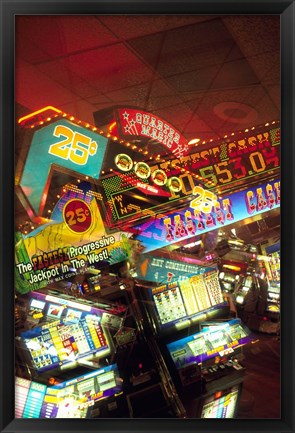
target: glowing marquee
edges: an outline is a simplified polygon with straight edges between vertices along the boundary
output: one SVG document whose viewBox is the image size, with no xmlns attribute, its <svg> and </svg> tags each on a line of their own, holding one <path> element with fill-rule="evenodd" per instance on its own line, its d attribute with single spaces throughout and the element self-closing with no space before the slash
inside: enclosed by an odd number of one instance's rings
<svg viewBox="0 0 295 433">
<path fill-rule="evenodd" d="M 115 144 L 119 155 L 124 155 L 124 159 L 128 159 L 128 169 L 122 158 L 121 164 L 123 168 L 114 162 L 117 154 L 110 154 L 115 151 L 109 145 L 106 153 L 108 162 L 113 171 L 111 175 L 101 176 L 102 191 L 106 215 L 106 223 L 108 227 L 115 227 L 118 222 L 129 224 L 133 221 L 151 216 L 155 217 L 159 212 L 163 213 L 184 199 L 191 199 L 196 189 L 201 185 L 206 188 L 207 201 L 214 199 L 212 194 L 219 191 L 223 193 L 236 189 L 247 180 L 251 181 L 259 177 L 259 181 L 278 174 L 280 169 L 280 128 L 275 128 L 253 133 L 244 138 L 229 142 L 223 142 L 179 158 L 170 157 L 160 163 L 148 161 L 143 162 L 147 175 L 139 181 L 136 168 L 139 163 L 134 164 L 132 151 L 121 149 L 119 143 Z M 154 173 L 159 173 L 165 175 L 162 183 L 154 184 Z"/>
<path fill-rule="evenodd" d="M 74 171 L 82 175 L 91 177 L 98 180 L 103 159 L 107 144 L 107 138 L 100 135 L 73 122 L 63 118 L 55 119 L 51 122 L 35 130 L 32 136 L 29 150 L 19 182 L 22 192 L 26 197 L 37 216 L 42 214 L 50 184 L 51 172 L 53 168 L 62 171 L 63 169 Z"/>
<path fill-rule="evenodd" d="M 206 213 L 193 208 L 189 206 L 178 212 L 173 212 L 164 217 L 153 219 L 133 227 L 135 233 L 139 233 L 136 238 L 141 241 L 145 248 L 144 252 L 149 252 L 192 237 L 242 220 L 265 212 L 272 209 L 280 207 L 280 180 L 275 180 L 246 190 L 231 194 L 217 201 L 210 213 Z"/>
</svg>

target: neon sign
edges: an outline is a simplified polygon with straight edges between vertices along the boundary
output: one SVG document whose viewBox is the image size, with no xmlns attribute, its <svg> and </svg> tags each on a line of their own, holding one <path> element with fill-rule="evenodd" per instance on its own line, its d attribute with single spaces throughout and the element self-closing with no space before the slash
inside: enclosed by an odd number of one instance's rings
<svg viewBox="0 0 295 433">
<path fill-rule="evenodd" d="M 124 172 L 118 165 L 114 164 L 115 156 L 112 156 L 110 146 L 107 151 L 108 163 L 114 173 L 101 178 L 106 216 L 107 227 L 114 227 L 118 222 L 125 223 L 144 218 L 148 215 L 153 216 L 160 212 L 162 213 L 186 198 L 190 199 L 194 194 L 195 206 L 202 201 L 203 211 L 210 213 L 210 206 L 214 204 L 215 194 L 207 190 L 218 189 L 223 193 L 230 191 L 240 186 L 246 180 L 256 179 L 259 175 L 259 181 L 280 172 L 280 163 L 279 149 L 280 141 L 280 128 L 276 128 L 260 132 L 242 139 L 228 143 L 224 142 L 217 145 L 213 145 L 208 149 L 193 153 L 182 158 L 168 159 L 159 163 L 147 161 L 134 163 L 132 159 L 133 155 L 125 149 L 124 153 L 128 156 L 129 173 Z M 159 187 L 152 200 L 147 200 L 146 194 L 150 191 L 148 187 L 140 188 L 137 180 L 139 173 L 142 178 L 141 186 L 144 182 L 151 187 Z M 201 185 L 205 186 L 207 191 L 202 190 L 202 198 L 196 194 Z M 160 173 L 161 177 L 155 181 L 155 173 Z M 142 171 L 136 169 L 143 165 Z M 120 151 L 120 144 L 115 144 Z"/>
<path fill-rule="evenodd" d="M 136 270 L 139 278 L 144 280 L 149 281 L 164 283 L 187 280 L 190 276 L 199 274 L 200 273 L 209 270 L 209 268 L 204 268 L 192 262 L 186 262 L 163 257 L 159 257 L 148 255 L 149 256 L 143 255 L 140 259 L 140 263 L 137 263 Z"/>
<path fill-rule="evenodd" d="M 231 194 L 226 197 L 217 200 L 210 213 L 206 213 L 189 206 L 176 213 L 172 212 L 164 217 L 151 220 L 133 227 L 134 231 L 138 233 L 137 239 L 141 241 L 145 248 L 145 252 L 149 252 L 192 237 L 201 234 L 208 232 L 258 214 L 280 207 L 280 180 L 276 180 L 250 189 Z"/>
<path fill-rule="evenodd" d="M 125 108 L 119 108 L 116 112 L 121 133 L 122 136 L 142 137 L 154 140 L 166 147 L 170 152 L 178 157 L 184 156 L 188 152 L 189 148 L 187 139 L 176 129 L 165 120 L 151 113 L 139 109 Z"/>
<path fill-rule="evenodd" d="M 32 139 L 29 150 L 19 183 L 23 193 L 26 197 L 34 211 L 38 215 L 42 215 L 49 187 L 52 169 L 64 170 L 71 170 L 77 172 L 82 175 L 98 179 L 108 139 L 92 131 L 74 123 L 66 119 L 62 118 L 47 124 L 33 133 Z"/>
<path fill-rule="evenodd" d="M 73 163 L 79 165 L 85 165 L 88 161 L 89 156 L 92 156 L 96 154 L 98 146 L 96 141 L 92 140 L 92 138 L 86 135 L 76 131 L 74 131 L 70 128 L 66 126 L 58 124 L 55 128 L 53 132 L 53 136 L 58 138 L 62 137 L 66 138 L 55 143 L 50 145 L 48 153 L 62 159 L 69 160 Z"/>
</svg>

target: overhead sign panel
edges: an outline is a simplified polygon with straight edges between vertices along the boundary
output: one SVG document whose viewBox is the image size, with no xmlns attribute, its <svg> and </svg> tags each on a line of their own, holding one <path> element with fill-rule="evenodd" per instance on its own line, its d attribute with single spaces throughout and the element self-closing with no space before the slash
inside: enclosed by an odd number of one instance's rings
<svg viewBox="0 0 295 433">
<path fill-rule="evenodd" d="M 60 118 L 60 119 L 48 124 L 34 132 L 20 181 L 20 185 L 36 214 L 42 214 L 44 202 L 43 196 L 46 197 L 49 186 L 50 179 L 49 178 L 50 170 L 53 164 L 57 165 L 62 169 L 71 170 L 98 180 L 106 148 L 108 139 L 67 119 Z"/>
<path fill-rule="evenodd" d="M 280 207 L 280 180 L 274 180 L 227 196 L 217 200 L 211 208 L 210 212 L 204 212 L 192 207 L 194 200 L 191 201 L 190 205 L 178 212 L 172 212 L 164 216 L 159 217 L 133 227 L 134 232 L 138 233 L 137 239 L 141 241 L 145 248 L 145 252 L 151 251 L 168 246 L 174 243 L 188 239 L 194 236 L 208 232 L 265 212 Z"/>
<path fill-rule="evenodd" d="M 217 144 L 213 144 L 204 149 L 179 158 L 172 156 L 160 161 L 144 160 L 144 153 L 134 156 L 134 151 L 130 148 L 123 147 L 118 143 L 108 147 L 103 165 L 104 169 L 110 168 L 113 172 L 106 176 L 101 176 L 102 191 L 106 216 L 106 225 L 111 228 L 119 224 L 131 224 L 136 220 L 155 216 L 160 213 L 164 213 L 167 209 L 181 205 L 193 195 L 195 187 L 201 185 L 208 190 L 225 193 L 240 188 L 242 184 L 259 179 L 261 181 L 277 174 L 280 169 L 280 128 L 264 129 L 260 132 L 248 133 L 237 139 Z"/>
</svg>

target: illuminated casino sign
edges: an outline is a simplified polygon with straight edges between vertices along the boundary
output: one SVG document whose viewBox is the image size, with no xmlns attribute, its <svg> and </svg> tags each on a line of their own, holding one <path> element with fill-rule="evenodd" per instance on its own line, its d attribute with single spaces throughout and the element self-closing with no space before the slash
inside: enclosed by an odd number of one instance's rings
<svg viewBox="0 0 295 433">
<path fill-rule="evenodd" d="M 117 143 L 114 147 L 108 146 L 103 167 L 111 167 L 113 173 L 101 177 L 102 192 L 106 215 L 106 225 L 110 228 L 115 227 L 118 222 L 127 223 L 150 216 L 155 217 L 158 212 L 162 213 L 172 208 L 185 199 L 189 199 L 193 196 L 195 188 L 201 185 L 207 189 L 224 193 L 236 189 L 247 180 L 248 182 L 255 179 L 259 176 L 259 181 L 273 175 L 280 170 L 280 128 L 269 129 L 234 141 L 220 143 L 181 158 L 169 158 L 163 162 L 133 160 L 135 153 Z"/>
<path fill-rule="evenodd" d="M 136 225 L 133 229 L 135 233 L 139 233 L 136 238 L 141 241 L 145 248 L 144 252 L 149 252 L 192 237 L 201 234 L 214 230 L 256 215 L 261 214 L 269 210 L 280 207 L 280 180 L 275 180 L 248 189 L 231 194 L 216 201 L 216 203 L 211 203 L 211 211 L 206 213 L 191 206 L 192 202 L 186 207 L 178 212 L 172 212 L 164 216 L 159 216 L 144 223 Z"/>
<path fill-rule="evenodd" d="M 82 175 L 91 177 L 98 180 L 108 139 L 91 130 L 85 128 L 67 119 L 61 118 L 47 125 L 35 130 L 32 136 L 29 151 L 20 177 L 19 184 L 23 193 L 26 197 L 37 216 L 42 214 L 50 184 L 53 169 L 63 172 L 63 170 L 69 170 L 77 172 Z"/>
<path fill-rule="evenodd" d="M 165 282 L 170 283 L 168 282 L 180 281 L 188 279 L 190 276 L 200 274 L 198 273 L 204 272 L 204 268 L 198 264 L 191 262 L 186 257 L 186 262 L 182 261 L 148 255 L 142 255 L 137 264 L 136 270 L 138 278 L 142 279 L 146 281 L 159 282 L 163 283 Z"/>
<path fill-rule="evenodd" d="M 92 190 L 90 182 L 81 182 L 78 188 L 67 188 L 50 213 L 50 219 L 46 220 L 29 233 L 18 236 L 15 248 L 16 256 L 15 267 L 17 282 L 17 290 L 23 293 L 44 286 L 50 281 L 59 281 L 63 279 L 67 279 L 93 268 L 101 268 L 111 264 L 118 263 L 127 259 L 131 260 L 135 252 L 135 241 L 129 240 L 130 234 L 126 232 L 118 231 L 108 234 L 105 229 L 103 218 L 100 211 L 99 201 L 96 192 Z"/>
<path fill-rule="evenodd" d="M 165 120 L 151 113 L 139 109 L 127 108 L 118 108 L 115 113 L 120 132 L 120 135 L 126 138 L 139 137 L 152 139 L 161 144 L 173 154 L 178 157 L 184 156 L 188 152 L 189 148 L 187 139 L 175 128 Z"/>
</svg>

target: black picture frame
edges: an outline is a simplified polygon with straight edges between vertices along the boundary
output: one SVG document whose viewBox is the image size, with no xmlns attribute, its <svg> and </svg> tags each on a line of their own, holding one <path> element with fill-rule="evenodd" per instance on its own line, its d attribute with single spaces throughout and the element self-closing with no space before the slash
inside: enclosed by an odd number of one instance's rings
<svg viewBox="0 0 295 433">
<path fill-rule="evenodd" d="M 1 246 L 0 326 L 1 343 L 0 402 L 0 428 L 2 433 L 23 432 L 82 432 L 86 431 L 127 432 L 172 432 L 176 431 L 237 432 L 295 432 L 294 406 L 294 292 L 294 231 L 295 179 L 292 173 L 295 167 L 294 154 L 294 128 L 295 120 L 294 111 L 295 73 L 294 66 L 295 58 L 294 54 L 295 8 L 294 1 L 280 0 L 243 1 L 189 0 L 178 2 L 173 0 L 127 1 L 113 0 L 97 1 L 20 1 L 0 0 L 1 8 L 1 129 L 1 178 L 0 182 L 1 196 L 0 208 Z M 75 420 L 71 419 L 45 420 L 14 419 L 14 265 L 14 88 L 14 15 L 49 14 L 153 14 L 279 14 L 281 18 L 281 108 L 282 171 L 281 178 L 283 199 L 281 209 L 282 274 L 281 278 L 282 294 L 282 312 L 281 325 L 282 339 L 281 362 L 281 419 L 216 420 L 183 419 L 129 419 Z"/>
</svg>

